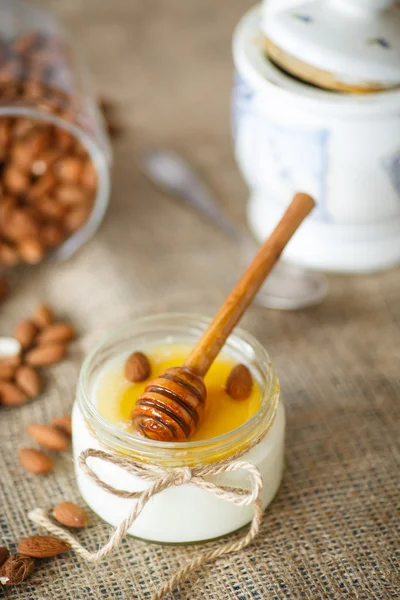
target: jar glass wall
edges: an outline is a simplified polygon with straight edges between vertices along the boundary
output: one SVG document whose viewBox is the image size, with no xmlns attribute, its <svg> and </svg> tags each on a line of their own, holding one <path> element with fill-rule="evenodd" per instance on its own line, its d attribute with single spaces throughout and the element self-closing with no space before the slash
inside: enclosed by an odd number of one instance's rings
<svg viewBox="0 0 400 600">
<path fill-rule="evenodd" d="M 95 391 L 98 380 L 106 365 L 119 356 L 126 355 L 139 348 L 151 352 L 151 347 L 176 343 L 194 345 L 210 321 L 198 316 L 183 314 L 168 314 L 143 318 L 125 326 L 100 343 L 88 357 L 82 367 L 73 414 L 73 443 L 77 482 L 84 500 L 103 519 L 115 527 L 126 517 L 134 501 L 115 497 L 97 486 L 79 468 L 78 460 L 81 452 L 89 448 L 110 450 L 139 462 L 151 463 L 165 467 L 200 466 L 230 457 L 259 440 L 258 444 L 243 455 L 242 460 L 247 460 L 258 466 L 263 478 L 262 503 L 263 509 L 271 502 L 280 484 L 283 468 L 284 434 L 284 410 L 280 400 L 279 383 L 266 351 L 252 336 L 238 329 L 230 336 L 223 350 L 226 355 L 248 366 L 261 389 L 261 404 L 257 413 L 239 427 L 228 433 L 208 440 L 174 443 L 153 441 L 125 431 L 110 423 L 100 415 L 95 404 Z M 129 531 L 132 535 L 151 541 L 175 543 L 188 543 L 212 539 L 239 529 L 252 520 L 253 510 L 251 506 L 236 506 L 190 484 L 166 489 L 151 499 Z M 112 486 L 131 491 L 144 490 L 149 483 L 126 473 L 118 467 L 91 458 L 91 466 L 98 476 Z M 243 471 L 222 474 L 212 480 L 218 484 L 248 488 L 248 478 Z"/>
</svg>

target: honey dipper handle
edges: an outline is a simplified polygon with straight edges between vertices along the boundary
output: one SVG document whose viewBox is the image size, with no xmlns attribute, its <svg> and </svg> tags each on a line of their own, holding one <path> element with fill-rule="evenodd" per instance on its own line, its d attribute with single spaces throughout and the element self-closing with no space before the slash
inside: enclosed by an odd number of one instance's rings
<svg viewBox="0 0 400 600">
<path fill-rule="evenodd" d="M 204 376 L 222 348 L 226 340 L 250 304 L 266 278 L 278 260 L 283 250 L 299 226 L 315 205 L 314 200 L 308 195 L 304 193 L 296 193 L 282 218 L 267 240 L 262 245 L 251 263 L 247 268 L 232 291 L 228 296 L 197 344 L 188 357 L 184 364 L 199 375 Z"/>
</svg>

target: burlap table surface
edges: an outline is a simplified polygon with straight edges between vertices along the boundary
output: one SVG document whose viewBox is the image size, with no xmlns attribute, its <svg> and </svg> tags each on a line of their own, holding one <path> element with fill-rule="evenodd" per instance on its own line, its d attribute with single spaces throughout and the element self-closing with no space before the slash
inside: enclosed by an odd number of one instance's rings
<svg viewBox="0 0 400 600">
<path fill-rule="evenodd" d="M 230 37 L 234 24 L 250 3 L 237 0 L 228 3 L 124 0 L 57 3 L 41 2 L 59 13 L 86 54 L 100 89 L 110 90 L 119 103 L 128 131 L 115 147 L 114 187 L 110 211 L 98 235 L 67 264 L 50 264 L 19 275 L 12 298 L 0 309 L 0 334 L 9 334 L 18 319 L 27 316 L 37 301 L 47 300 L 76 324 L 81 333 L 67 360 L 48 371 L 45 394 L 23 408 L 1 411 L 0 496 L 1 543 L 13 550 L 17 540 L 38 530 L 28 520 L 27 511 L 36 506 L 48 508 L 65 499 L 83 504 L 76 487 L 70 452 L 57 458 L 55 472 L 39 479 L 25 475 L 16 458 L 18 448 L 29 443 L 24 427 L 31 422 L 45 422 L 69 411 L 73 401 L 77 375 L 84 353 L 105 330 L 138 315 L 176 309 L 211 314 L 233 281 L 240 261 L 240 250 L 190 212 L 154 190 L 137 169 L 136 151 L 149 142 L 166 143 L 185 153 L 202 170 L 231 214 L 240 221 L 244 214 L 245 189 L 233 161 L 229 129 L 229 97 L 231 80 Z M 242 553 L 224 558 L 204 569 L 172 596 L 178 599 L 358 599 L 399 598 L 398 556 L 399 528 L 399 437 L 400 281 L 398 269 L 383 274 L 358 277 L 330 276 L 331 293 L 322 306 L 285 314 L 254 307 L 242 324 L 266 345 L 279 372 L 287 415 L 286 472 L 278 495 L 266 513 L 259 538 Z M 86 565 L 73 553 L 41 563 L 26 584 L 3 591 L 5 598 L 70 600 L 145 599 L 191 555 L 202 550 L 197 547 L 158 546 L 127 538 L 117 552 L 98 565 Z M 107 539 L 109 528 L 92 514 L 89 527 L 79 534 L 80 541 L 93 550 Z"/>
</svg>

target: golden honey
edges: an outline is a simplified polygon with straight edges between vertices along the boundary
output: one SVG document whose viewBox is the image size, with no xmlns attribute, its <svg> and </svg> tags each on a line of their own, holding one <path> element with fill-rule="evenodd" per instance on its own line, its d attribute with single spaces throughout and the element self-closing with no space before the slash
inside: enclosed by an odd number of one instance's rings
<svg viewBox="0 0 400 600">
<path fill-rule="evenodd" d="M 134 430 L 131 424 L 131 415 L 133 407 L 151 379 L 155 378 L 170 367 L 179 366 L 183 364 L 191 349 L 190 345 L 170 344 L 171 345 L 156 346 L 144 350 L 151 364 L 151 374 L 148 380 L 138 383 L 132 383 L 126 380 L 123 373 L 124 367 L 124 359 L 117 360 L 108 365 L 100 377 L 97 388 L 97 407 L 101 415 L 111 423 L 117 425 L 126 431 L 133 432 Z M 231 370 L 238 362 L 227 355 L 221 354 L 215 361 L 204 379 L 207 390 L 207 398 L 204 416 L 195 434 L 191 437 L 190 441 L 210 439 L 236 429 L 254 415 L 260 407 L 261 393 L 258 383 L 253 379 L 253 386 L 251 395 L 245 400 L 234 400 L 225 392 L 225 384 Z"/>
</svg>

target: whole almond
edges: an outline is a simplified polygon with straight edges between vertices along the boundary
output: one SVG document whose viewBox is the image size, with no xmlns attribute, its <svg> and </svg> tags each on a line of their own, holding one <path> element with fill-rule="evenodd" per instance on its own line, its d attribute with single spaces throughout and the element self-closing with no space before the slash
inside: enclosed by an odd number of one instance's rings
<svg viewBox="0 0 400 600">
<path fill-rule="evenodd" d="M 85 527 L 88 523 L 88 518 L 86 512 L 81 508 L 73 503 L 69 502 L 62 502 L 56 506 L 53 510 L 53 515 L 56 520 L 67 527 L 76 528 L 80 528 Z"/>
<path fill-rule="evenodd" d="M 29 264 L 36 264 L 40 262 L 43 258 L 45 254 L 45 247 L 37 237 L 28 237 L 20 241 L 18 245 L 18 251 L 23 261 Z"/>
<path fill-rule="evenodd" d="M 58 429 L 50 425 L 32 424 L 27 427 L 27 433 L 40 445 L 48 449 L 56 451 L 63 451 L 68 447 L 69 443 L 68 437 Z"/>
<path fill-rule="evenodd" d="M 14 209 L 11 213 L 7 221 L 7 237 L 13 240 L 19 241 L 25 238 L 37 237 L 39 230 L 38 224 L 34 216 L 26 210 L 18 209 Z"/>
<path fill-rule="evenodd" d="M 67 212 L 63 220 L 63 225 L 66 231 L 72 232 L 78 229 L 83 226 L 88 219 L 91 211 L 91 208 L 88 206 L 79 206 Z"/>
<path fill-rule="evenodd" d="M 31 448 L 22 448 L 19 452 L 18 457 L 20 463 L 24 469 L 33 474 L 38 475 L 47 473 L 53 470 L 54 466 L 53 460 L 49 456 L 43 452 L 39 450 Z"/>
<path fill-rule="evenodd" d="M 75 332 L 74 328 L 70 324 L 62 322 L 58 322 L 51 325 L 42 330 L 38 337 L 38 344 L 45 344 L 53 342 L 65 342 L 70 340 L 75 337 Z"/>
<path fill-rule="evenodd" d="M 60 430 L 64 433 L 69 437 L 73 436 L 72 435 L 72 420 L 70 416 L 61 416 L 63 417 L 58 417 L 52 420 L 51 425 L 56 428 Z"/>
<path fill-rule="evenodd" d="M 65 542 L 51 536 L 31 536 L 20 541 L 18 545 L 18 552 L 22 555 L 37 558 L 41 558 L 52 557 L 63 553 L 69 550 L 70 546 Z"/>
<path fill-rule="evenodd" d="M 53 322 L 54 318 L 53 312 L 50 307 L 44 304 L 39 304 L 35 309 L 32 319 L 35 324 L 40 328 L 47 327 Z"/>
<path fill-rule="evenodd" d="M 0 566 L 2 566 L 7 559 L 8 559 L 10 555 L 9 550 L 5 547 L 0 547 Z"/>
<path fill-rule="evenodd" d="M 19 406 L 25 404 L 29 400 L 28 396 L 13 383 L 8 381 L 0 380 L 0 400 L 3 405 L 8 406 Z"/>
<path fill-rule="evenodd" d="M 63 242 L 65 238 L 65 234 L 63 230 L 60 226 L 54 225 L 49 224 L 42 227 L 40 234 L 40 239 L 47 247 L 54 248 L 58 246 Z"/>
<path fill-rule="evenodd" d="M 4 301 L 7 297 L 8 295 L 10 290 L 9 285 L 6 279 L 0 276 L 0 302 Z"/>
<path fill-rule="evenodd" d="M 149 361 L 145 354 L 141 352 L 133 352 L 128 358 L 125 364 L 124 371 L 125 376 L 129 381 L 134 382 L 140 382 L 146 380 L 150 376 L 151 368 Z"/>
<path fill-rule="evenodd" d="M 252 389 L 253 383 L 251 374 L 248 368 L 244 364 L 239 364 L 234 367 L 230 373 L 226 383 L 226 391 L 230 397 L 236 400 L 245 400 L 250 396 Z"/>
<path fill-rule="evenodd" d="M 31 350 L 26 354 L 25 359 L 27 364 L 31 366 L 47 366 L 58 362 L 64 357 L 66 350 L 65 344 L 61 343 L 48 343 L 50 344 L 41 345 Z"/>
<path fill-rule="evenodd" d="M 0 578 L 4 578 L 4 585 L 17 585 L 21 583 L 30 576 L 34 569 L 34 560 L 28 556 L 11 555 L 0 568 Z"/>
<path fill-rule="evenodd" d="M 18 387 L 27 394 L 31 398 L 33 398 L 40 394 L 41 388 L 41 383 L 40 378 L 38 372 L 34 368 L 29 366 L 24 365 L 17 368 L 15 375 L 15 380 Z"/>
<path fill-rule="evenodd" d="M 6 186 L 9 191 L 15 194 L 22 194 L 27 191 L 30 183 L 29 177 L 25 173 L 14 166 L 9 164 L 6 168 L 3 174 L 4 181 Z"/>
<path fill-rule="evenodd" d="M 17 355 L 5 356 L 0 357 L 0 365 L 5 366 L 9 366 L 15 368 L 16 368 L 21 365 L 22 361 L 22 358 L 20 354 L 15 354 Z"/>
<path fill-rule="evenodd" d="M 62 204 L 67 206 L 79 204 L 86 202 L 88 196 L 86 190 L 80 186 L 68 184 L 65 184 L 58 187 L 57 192 L 57 198 Z"/>
<path fill-rule="evenodd" d="M 97 173 L 92 160 L 88 159 L 83 169 L 81 181 L 82 185 L 89 190 L 95 190 L 97 186 Z"/>
<path fill-rule="evenodd" d="M 5 364 L 4 365 L 2 361 L 0 361 L 0 380 L 9 380 L 13 378 L 16 370 L 16 367 L 11 365 Z"/>
<path fill-rule="evenodd" d="M 75 184 L 79 182 L 82 172 L 83 164 L 82 159 L 76 156 L 70 155 L 69 157 L 68 155 L 63 157 L 56 162 L 55 168 L 55 172 L 58 178 L 68 183 Z"/>
<path fill-rule="evenodd" d="M 15 338 L 20 342 L 21 346 L 25 349 L 31 346 L 35 338 L 37 331 L 37 327 L 32 321 L 28 320 L 22 320 L 16 327 L 14 333 Z"/>
<path fill-rule="evenodd" d="M 15 247 L 9 244 L 5 243 L 0 243 L 0 264 L 10 267 L 14 266 L 18 264 L 20 259 L 17 251 Z"/>
</svg>

